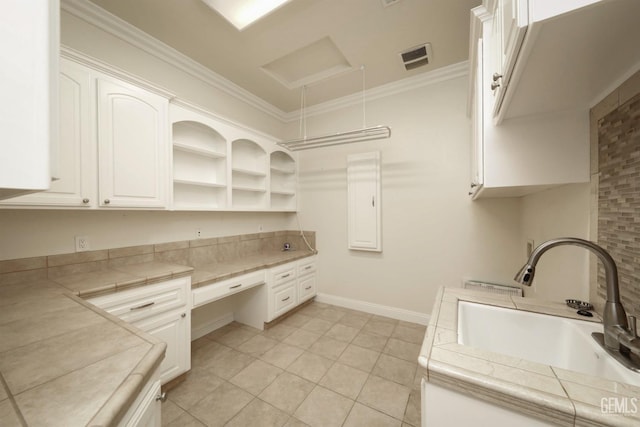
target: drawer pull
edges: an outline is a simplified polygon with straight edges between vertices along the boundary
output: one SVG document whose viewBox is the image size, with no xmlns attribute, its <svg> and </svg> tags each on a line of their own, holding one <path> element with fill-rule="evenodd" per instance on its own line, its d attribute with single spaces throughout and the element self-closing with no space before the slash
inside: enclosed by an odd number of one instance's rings
<svg viewBox="0 0 640 427">
<path fill-rule="evenodd" d="M 290 276 L 290 273 L 288 273 L 286 274 L 281 276 L 282 279 L 286 278 Z"/>
<path fill-rule="evenodd" d="M 290 296 L 287 297 L 281 300 L 283 302 L 284 302 L 290 299 Z"/>
<path fill-rule="evenodd" d="M 306 265 L 305 270 L 308 270 L 312 268 L 312 266 L 310 265 L 308 266 L 307 267 Z"/>
<path fill-rule="evenodd" d="M 136 307 L 130 308 L 130 311 L 133 311 L 143 309 L 151 306 L 155 304 L 155 302 L 150 302 Z"/>
<path fill-rule="evenodd" d="M 233 286 L 232 286 L 228 289 L 233 289 L 238 288 L 242 286 L 242 284 L 238 284 Z"/>
<path fill-rule="evenodd" d="M 309 286 L 305 288 L 305 290 L 309 290 L 313 287 L 311 286 Z"/>
</svg>

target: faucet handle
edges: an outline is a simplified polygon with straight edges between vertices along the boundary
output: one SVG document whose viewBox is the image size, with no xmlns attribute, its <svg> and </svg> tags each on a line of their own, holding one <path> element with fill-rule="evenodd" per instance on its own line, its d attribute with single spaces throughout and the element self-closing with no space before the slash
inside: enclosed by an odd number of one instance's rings
<svg viewBox="0 0 640 427">
<path fill-rule="evenodd" d="M 628 319 L 628 329 L 634 338 L 638 337 L 637 332 L 636 317 L 629 314 Z"/>
</svg>

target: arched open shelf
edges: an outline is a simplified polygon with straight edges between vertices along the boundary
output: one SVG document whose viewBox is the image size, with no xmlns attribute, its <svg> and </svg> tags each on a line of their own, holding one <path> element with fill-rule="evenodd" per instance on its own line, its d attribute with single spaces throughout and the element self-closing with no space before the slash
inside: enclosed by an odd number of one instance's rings
<svg viewBox="0 0 640 427">
<path fill-rule="evenodd" d="M 227 156 L 226 141 L 224 137 L 214 129 L 204 124 L 195 121 L 186 120 L 173 123 L 173 179 L 174 209 L 204 210 L 223 209 L 227 207 Z"/>
<path fill-rule="evenodd" d="M 296 209 L 296 167 L 295 160 L 288 154 L 282 151 L 273 151 L 270 156 L 270 174 L 271 179 L 270 192 L 271 209 L 276 210 L 283 210 L 287 211 Z"/>
<path fill-rule="evenodd" d="M 243 209 L 265 209 L 267 198 L 267 153 L 260 145 L 253 141 L 246 139 L 239 139 L 233 141 L 231 145 L 232 149 L 232 204 L 234 208 Z"/>
</svg>

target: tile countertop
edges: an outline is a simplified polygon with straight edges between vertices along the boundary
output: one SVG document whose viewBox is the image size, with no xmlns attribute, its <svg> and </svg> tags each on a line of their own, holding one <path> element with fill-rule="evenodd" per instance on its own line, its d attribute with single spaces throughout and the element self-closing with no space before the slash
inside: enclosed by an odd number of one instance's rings
<svg viewBox="0 0 640 427">
<path fill-rule="evenodd" d="M 459 300 L 586 320 L 561 303 L 552 303 L 528 298 L 512 297 L 456 288 L 441 288 L 436 299 L 419 356 L 419 363 L 426 371 L 424 379 L 434 384 L 480 398 L 494 404 L 559 425 L 576 426 L 640 426 L 640 414 L 614 414 L 601 412 L 601 399 L 606 398 L 639 398 L 640 387 L 608 380 L 490 352 L 457 343 L 457 305 Z"/>
<path fill-rule="evenodd" d="M 277 251 L 243 258 L 233 262 L 210 264 L 197 269 L 187 266 L 155 262 L 120 266 L 87 273 L 78 273 L 52 279 L 0 286 L 0 425 L 48 426 L 53 425 L 113 425 L 122 417 L 164 357 L 166 344 L 86 302 L 81 298 L 89 298 L 192 274 L 192 287 L 197 287 L 249 272 L 282 264 L 313 255 L 310 251 Z"/>
<path fill-rule="evenodd" d="M 126 412 L 164 357 L 166 344 L 89 304 L 51 281 L 41 280 L 27 283 L 0 286 L 0 382 L 0 425 L 53 426 L 114 425 Z"/>
<path fill-rule="evenodd" d="M 157 262 L 152 262 L 119 266 L 87 273 L 78 273 L 51 279 L 76 295 L 86 299 L 131 288 L 184 276 L 191 275 L 192 288 L 204 286 L 215 282 L 258 270 L 272 267 L 314 255 L 315 252 L 303 250 L 293 251 L 276 251 L 237 258 L 237 260 L 207 264 L 195 268 L 189 266 Z"/>
</svg>

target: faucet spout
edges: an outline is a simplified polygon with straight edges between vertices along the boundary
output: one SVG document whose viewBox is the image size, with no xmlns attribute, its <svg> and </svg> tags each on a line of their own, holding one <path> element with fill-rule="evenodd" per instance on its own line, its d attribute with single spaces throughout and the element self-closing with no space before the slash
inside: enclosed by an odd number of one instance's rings
<svg viewBox="0 0 640 427">
<path fill-rule="evenodd" d="M 574 245 L 588 249 L 597 256 L 604 265 L 606 282 L 606 302 L 603 315 L 604 333 L 604 345 L 611 350 L 618 350 L 621 344 L 619 335 L 628 333 L 628 326 L 626 314 L 620 299 L 617 267 L 614 260 L 608 252 L 597 244 L 583 239 L 567 237 L 547 241 L 538 246 L 531 254 L 527 262 L 516 275 L 514 279 L 519 283 L 530 287 L 535 273 L 535 267 L 542 255 L 551 248 L 563 245 Z"/>
</svg>

